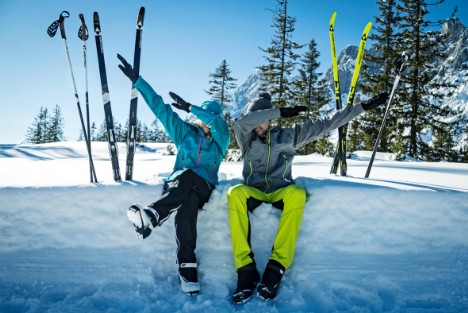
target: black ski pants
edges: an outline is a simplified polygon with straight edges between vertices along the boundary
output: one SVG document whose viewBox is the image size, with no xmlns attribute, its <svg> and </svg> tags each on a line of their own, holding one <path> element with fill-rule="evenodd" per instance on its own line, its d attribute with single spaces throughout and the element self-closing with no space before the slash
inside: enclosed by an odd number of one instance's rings
<svg viewBox="0 0 468 313">
<path fill-rule="evenodd" d="M 178 264 L 187 263 L 196 263 L 197 259 L 195 254 L 197 235 L 197 222 L 198 212 L 208 200 L 215 186 L 199 176 L 193 171 L 189 169 L 183 172 L 173 180 L 166 182 L 164 188 L 161 198 L 149 206 L 155 209 L 159 215 L 160 223 L 165 222 L 174 211 L 175 213 L 175 220 L 176 240 L 178 248 L 177 251 L 177 260 Z"/>
</svg>

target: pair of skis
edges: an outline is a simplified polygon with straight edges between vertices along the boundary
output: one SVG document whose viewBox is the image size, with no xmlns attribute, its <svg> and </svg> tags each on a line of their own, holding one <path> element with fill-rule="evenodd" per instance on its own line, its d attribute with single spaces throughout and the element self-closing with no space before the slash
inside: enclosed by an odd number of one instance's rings
<svg viewBox="0 0 468 313">
<path fill-rule="evenodd" d="M 347 130 L 347 124 L 338 128 L 338 141 L 330 173 L 335 175 L 340 166 L 340 176 L 347 176 L 347 164 L 346 160 L 347 150 L 346 142 Z M 358 52 L 353 75 L 346 105 L 353 105 L 356 88 L 365 51 L 365 47 L 369 32 L 372 26 L 372 22 L 369 22 L 364 29 L 361 39 Z M 332 63 L 334 86 L 336 105 L 336 109 L 339 110 L 342 108 L 340 85 L 339 80 L 338 63 L 336 55 L 334 32 L 334 25 L 336 16 L 336 12 L 334 12 L 331 18 L 329 31 L 332 57 Z"/>
<path fill-rule="evenodd" d="M 88 32 L 83 14 L 79 15 L 81 22 L 81 26 L 78 33 L 78 37 L 83 41 L 83 50 L 85 74 L 87 126 L 85 125 L 75 81 L 65 33 L 64 20 L 70 16 L 69 11 L 63 11 L 60 15 L 58 20 L 55 21 L 49 26 L 47 31 L 50 37 L 54 37 L 59 27 L 61 34 L 63 40 L 71 74 L 83 133 L 86 143 L 90 166 L 90 181 L 97 184 L 97 178 L 92 158 L 91 147 L 91 134 L 89 118 L 89 105 L 88 88 L 87 65 L 86 42 L 88 38 Z M 121 179 L 118 158 L 118 150 L 115 135 L 107 77 L 104 56 L 100 22 L 98 13 L 94 12 L 93 19 L 99 68 L 106 123 L 108 142 L 114 180 L 119 182 Z M 135 151 L 136 134 L 137 108 L 138 94 L 136 89 L 132 85 L 129 120 L 129 127 L 127 143 L 126 180 L 131 180 L 133 176 L 133 163 Z M 141 7 L 138 14 L 136 28 L 136 36 L 133 68 L 137 75 L 139 74 L 141 50 L 141 43 L 145 9 Z"/>
<path fill-rule="evenodd" d="M 93 18 L 100 76 L 102 93 L 109 146 L 109 151 L 111 159 L 114 181 L 120 181 L 121 179 L 118 158 L 118 152 L 113 122 L 113 118 L 109 93 L 104 55 L 100 21 L 98 13 L 94 12 Z M 129 119 L 129 126 L 127 140 L 127 148 L 126 171 L 125 180 L 132 180 L 133 174 L 133 166 L 134 156 L 136 149 L 136 124 L 138 93 L 132 84 Z M 141 7 L 138 14 L 136 28 L 136 34 L 133 69 L 137 75 L 139 75 L 141 51 L 141 43 L 145 9 Z"/>
</svg>

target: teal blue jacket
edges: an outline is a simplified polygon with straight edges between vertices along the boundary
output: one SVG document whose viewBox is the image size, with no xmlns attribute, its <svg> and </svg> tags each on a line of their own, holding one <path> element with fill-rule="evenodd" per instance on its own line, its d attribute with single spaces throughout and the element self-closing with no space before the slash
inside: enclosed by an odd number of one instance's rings
<svg viewBox="0 0 468 313">
<path fill-rule="evenodd" d="M 227 150 L 230 142 L 230 137 L 227 124 L 220 115 L 216 115 L 198 106 L 191 105 L 191 113 L 193 114 L 205 124 L 210 125 L 211 138 L 207 137 L 201 128 L 193 124 L 188 123 L 182 120 L 177 113 L 173 112 L 171 105 L 164 103 L 162 97 L 156 93 L 150 85 L 140 76 L 134 85 L 140 93 L 152 111 L 159 120 L 176 146 L 178 150 L 174 167 L 173 172 L 168 180 L 186 170 L 191 169 L 198 175 L 214 185 L 218 183 L 218 173 L 220 165 Z"/>
</svg>

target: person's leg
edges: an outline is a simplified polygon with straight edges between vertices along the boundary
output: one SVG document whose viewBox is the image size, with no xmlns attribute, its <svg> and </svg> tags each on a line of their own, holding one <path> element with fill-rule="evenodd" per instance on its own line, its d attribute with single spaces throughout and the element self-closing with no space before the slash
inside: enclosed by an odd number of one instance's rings
<svg viewBox="0 0 468 313">
<path fill-rule="evenodd" d="M 161 197 L 155 202 L 146 207 L 135 204 L 130 207 L 127 213 L 128 217 L 133 224 L 137 233 L 144 239 L 150 235 L 152 230 L 157 226 L 159 226 L 167 220 L 173 212 L 176 212 L 186 200 L 190 192 L 194 190 L 194 186 L 199 186 L 198 189 L 203 190 L 208 190 L 211 195 L 212 186 L 207 182 L 196 174 L 191 170 L 186 170 L 174 179 L 172 181 L 166 182 L 164 191 Z"/>
<path fill-rule="evenodd" d="M 230 188 L 227 194 L 228 208 L 228 214 L 230 226 L 234 261 L 236 269 L 238 269 L 253 262 L 253 253 L 250 244 L 250 225 L 248 213 L 248 203 L 250 198 L 253 198 L 259 201 L 265 201 L 265 194 L 255 188 L 247 186 L 243 184 L 239 184 Z"/>
<path fill-rule="evenodd" d="M 237 287 L 232 296 L 233 303 L 242 304 L 248 301 L 251 297 L 260 278 L 254 259 L 254 255 L 250 245 L 250 225 L 248 211 L 253 211 L 264 199 L 264 194 L 256 189 L 242 184 L 240 184 L 230 188 L 227 195 L 228 203 L 228 213 L 231 231 L 232 242 L 234 261 L 238 275 Z"/>
<path fill-rule="evenodd" d="M 272 196 L 272 203 L 282 199 L 284 204 L 282 214 L 279 222 L 277 235 L 274 242 L 272 254 L 270 259 L 274 260 L 283 265 L 286 271 L 290 267 L 293 261 L 296 242 L 298 237 L 300 227 L 302 220 L 306 199 L 306 191 L 296 185 L 290 185 L 277 191 Z"/>
<path fill-rule="evenodd" d="M 283 211 L 279 223 L 277 235 L 275 239 L 270 258 L 257 289 L 259 297 L 264 300 L 272 299 L 276 296 L 278 287 L 284 273 L 291 265 L 293 261 L 296 242 L 298 235 L 301 223 L 306 200 L 306 194 L 305 190 L 295 185 L 290 185 L 280 189 L 269 195 L 270 201 L 276 203 L 282 199 L 283 205 Z"/>
<path fill-rule="evenodd" d="M 187 187 L 189 191 L 183 202 L 177 210 L 174 221 L 175 225 L 177 249 L 177 262 L 179 265 L 179 275 L 181 283 L 181 288 L 183 292 L 192 294 L 200 292 L 200 285 L 198 279 L 197 264 L 197 260 L 195 252 L 197 240 L 197 226 L 198 210 L 208 201 L 212 191 L 212 186 L 199 176 L 192 172 L 192 174 L 183 177 L 183 185 L 190 180 L 190 187 Z"/>
</svg>

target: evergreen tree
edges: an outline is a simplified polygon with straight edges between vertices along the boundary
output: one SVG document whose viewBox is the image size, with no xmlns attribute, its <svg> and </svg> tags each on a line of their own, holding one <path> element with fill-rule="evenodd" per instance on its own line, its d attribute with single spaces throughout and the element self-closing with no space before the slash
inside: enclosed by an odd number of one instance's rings
<svg viewBox="0 0 468 313">
<path fill-rule="evenodd" d="M 96 139 L 97 130 L 95 122 L 92 122 L 91 126 L 90 137 L 92 141 L 95 141 Z"/>
<path fill-rule="evenodd" d="M 231 77 L 231 71 L 228 66 L 226 60 L 223 60 L 219 67 L 215 71 L 215 73 L 210 73 L 209 77 L 213 78 L 209 82 L 211 86 L 208 91 L 204 91 L 208 94 L 211 95 L 213 99 L 218 101 L 223 106 L 224 112 L 224 118 L 228 124 L 228 128 L 231 136 L 230 149 L 238 148 L 237 143 L 233 135 L 232 121 L 230 117 L 230 112 L 228 104 L 230 104 L 232 100 L 232 96 L 229 94 L 229 90 L 234 89 L 236 86 L 235 82 L 237 80 Z"/>
<path fill-rule="evenodd" d="M 317 48 L 316 42 L 312 39 L 308 45 L 308 49 L 300 60 L 299 78 L 293 82 L 294 88 L 294 99 L 297 104 L 304 105 L 308 108 L 305 118 L 305 120 L 314 119 L 320 115 L 319 110 L 322 106 L 326 105 L 330 100 L 327 96 L 326 82 L 318 78 L 323 74 L 317 72 L 320 65 L 318 61 L 320 54 Z M 309 154 L 313 152 L 317 152 L 316 146 L 318 142 L 314 141 L 307 144 L 297 150 L 297 154 Z M 304 122 L 304 116 L 300 116 L 291 119 L 291 123 Z"/>
<path fill-rule="evenodd" d="M 116 121 L 114 117 L 114 128 L 116 140 L 118 142 L 126 142 L 127 140 L 127 133 L 128 125 L 124 128 L 121 123 L 117 122 Z"/>
<path fill-rule="evenodd" d="M 99 130 L 96 135 L 96 141 L 105 142 L 109 141 L 108 140 L 107 132 L 107 128 L 105 119 L 104 119 L 100 126 Z"/>
<path fill-rule="evenodd" d="M 265 58 L 267 64 L 259 67 L 262 81 L 262 88 L 272 95 L 272 100 L 276 107 L 284 107 L 290 104 L 293 98 L 291 90 L 292 86 L 290 78 L 295 68 L 297 59 L 300 57 L 295 51 L 303 47 L 292 40 L 292 33 L 294 32 L 296 19 L 287 15 L 287 0 L 277 0 L 276 8 L 273 12 L 273 21 L 274 35 L 271 41 L 271 46 L 265 49 L 259 48 L 266 54 Z M 283 123 L 288 119 L 283 119 L 278 122 Z"/>
<path fill-rule="evenodd" d="M 58 105 L 56 105 L 53 112 L 53 115 L 50 120 L 49 126 L 47 132 L 47 142 L 59 142 L 64 140 L 64 120 L 62 116 L 61 109 Z"/>
<path fill-rule="evenodd" d="M 41 106 L 40 110 L 38 114 L 34 119 L 33 123 L 29 126 L 26 134 L 25 143 L 40 144 L 46 142 L 46 138 L 48 125 L 48 121 L 49 117 L 47 108 Z"/>
<path fill-rule="evenodd" d="M 64 130 L 63 132 L 64 123 L 60 108 L 57 104 L 54 109 L 53 116 L 50 116 L 49 112 L 47 108 L 41 107 L 39 112 L 31 126 L 29 126 L 27 131 L 25 140 L 24 142 L 28 143 L 39 144 L 53 142 L 58 142 L 64 140 Z"/>
<path fill-rule="evenodd" d="M 403 132 L 408 155 L 422 160 L 434 158 L 433 151 L 426 140 L 420 135 L 428 132 L 432 129 L 437 133 L 442 133 L 447 131 L 449 125 L 447 117 L 457 114 L 447 107 L 439 106 L 444 96 L 436 91 L 442 88 L 451 87 L 444 82 L 434 81 L 437 72 L 433 65 L 436 60 L 445 55 L 441 50 L 442 44 L 446 36 L 434 31 L 426 31 L 428 27 L 439 24 L 443 21 L 433 22 L 427 21 L 428 7 L 446 2 L 442 0 L 430 3 L 426 0 L 401 0 L 401 5 L 396 6 L 402 13 L 399 25 L 401 33 L 400 44 L 411 52 L 407 74 L 402 79 L 405 86 L 402 99 L 405 105 L 399 107 L 399 130 Z"/>
<path fill-rule="evenodd" d="M 363 65 L 362 79 L 363 83 L 360 87 L 363 93 L 370 97 L 374 96 L 385 91 L 390 92 L 392 88 L 395 77 L 394 60 L 400 56 L 402 51 L 398 43 L 398 34 L 396 34 L 396 26 L 397 21 L 400 17 L 396 8 L 396 0 L 376 0 L 379 7 L 380 14 L 374 18 L 375 22 L 369 39 L 373 41 L 370 53 L 365 54 L 366 61 Z M 350 150 L 362 149 L 369 150 L 373 149 L 383 118 L 385 110 L 385 106 L 380 106 L 363 115 L 356 120 L 355 126 L 349 129 L 349 137 L 354 139 L 350 146 Z M 382 135 L 379 145 L 380 151 L 387 151 L 390 149 L 389 145 L 394 139 L 398 131 L 395 127 L 396 123 L 396 116 L 393 109 L 389 113 L 386 123 L 385 131 Z M 393 101 L 392 107 L 398 106 L 399 97 Z"/>
<path fill-rule="evenodd" d="M 236 87 L 236 83 L 233 83 L 237 80 L 231 77 L 231 71 L 225 59 L 221 64 L 216 68 L 215 73 L 210 73 L 208 77 L 213 78 L 209 81 L 210 87 L 206 93 L 213 97 L 211 99 L 217 100 L 224 108 L 228 107 L 226 105 L 232 101 L 232 98 L 228 91 Z"/>
</svg>

